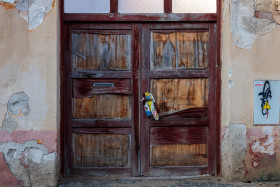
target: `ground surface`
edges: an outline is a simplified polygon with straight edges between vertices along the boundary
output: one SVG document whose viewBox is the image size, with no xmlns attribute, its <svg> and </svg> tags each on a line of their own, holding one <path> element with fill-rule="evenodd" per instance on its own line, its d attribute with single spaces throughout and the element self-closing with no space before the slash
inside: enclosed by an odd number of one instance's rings
<svg viewBox="0 0 280 187">
<path fill-rule="evenodd" d="M 116 187 L 128 187 L 132 186 L 139 187 L 280 187 L 280 181 L 276 182 L 246 182 L 248 183 L 242 182 L 228 182 L 216 177 L 206 177 L 190 178 L 179 177 L 175 178 L 135 178 L 115 179 L 111 178 L 101 179 L 103 178 L 97 179 L 88 180 L 82 179 L 65 179 L 60 182 L 59 187 Z"/>
</svg>

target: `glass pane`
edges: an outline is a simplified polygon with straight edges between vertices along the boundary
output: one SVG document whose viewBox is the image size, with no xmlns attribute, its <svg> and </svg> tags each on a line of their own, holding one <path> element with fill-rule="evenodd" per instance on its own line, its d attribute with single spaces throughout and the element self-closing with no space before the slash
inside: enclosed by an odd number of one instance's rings
<svg viewBox="0 0 280 187">
<path fill-rule="evenodd" d="M 172 0 L 172 12 L 175 13 L 216 13 L 216 0 Z"/>
<path fill-rule="evenodd" d="M 129 161 L 130 155 L 130 135 L 122 134 L 73 134 L 73 146 L 74 150 L 73 152 L 74 166 L 77 167 L 129 167 L 130 165 Z"/>
<path fill-rule="evenodd" d="M 73 69 L 80 70 L 131 70 L 131 36 L 128 34 L 109 34 L 87 33 L 72 33 L 72 59 Z"/>
<path fill-rule="evenodd" d="M 64 3 L 64 12 L 67 13 L 109 13 L 110 11 L 110 0 L 65 0 Z"/>
<path fill-rule="evenodd" d="M 164 11 L 164 4 L 163 0 L 119 0 L 118 3 L 118 9 L 119 13 L 163 13 Z"/>
<path fill-rule="evenodd" d="M 160 33 L 152 32 L 151 35 L 150 61 L 151 70 L 168 70 L 199 69 L 208 68 L 208 50 L 209 36 L 208 32 L 182 32 L 164 33 Z"/>
</svg>

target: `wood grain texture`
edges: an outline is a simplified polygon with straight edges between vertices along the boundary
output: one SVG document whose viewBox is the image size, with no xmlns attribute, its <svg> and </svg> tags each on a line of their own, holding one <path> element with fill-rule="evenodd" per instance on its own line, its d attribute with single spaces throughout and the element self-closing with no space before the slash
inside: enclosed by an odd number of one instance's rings
<svg viewBox="0 0 280 187">
<path fill-rule="evenodd" d="M 129 135 L 109 134 L 74 134 L 73 142 L 74 148 L 73 159 L 74 157 L 74 166 L 77 167 L 125 167 L 129 166 L 130 148 L 130 140 Z"/>
<path fill-rule="evenodd" d="M 169 145 L 151 146 L 151 157 L 150 162 L 151 166 L 196 166 L 207 165 L 207 145 L 205 144 L 194 144 L 190 145 Z"/>
<path fill-rule="evenodd" d="M 207 118 L 208 116 L 208 108 L 206 107 L 202 107 L 200 108 L 193 108 L 185 110 L 183 110 L 175 112 L 171 112 L 161 113 L 160 118 L 162 119 L 166 119 L 183 118 Z"/>
<path fill-rule="evenodd" d="M 198 67 L 201 67 L 208 68 L 209 61 L 208 56 L 209 39 L 209 35 L 208 32 L 199 32 L 198 35 L 198 44 L 197 42 L 198 50 Z"/>
<path fill-rule="evenodd" d="M 208 133 L 208 127 L 151 127 L 150 142 L 151 145 L 165 145 L 184 144 L 205 144 L 207 143 Z"/>
<path fill-rule="evenodd" d="M 73 79 L 73 85 L 74 97 L 91 97 L 95 94 L 103 94 L 112 93 L 127 94 L 131 94 L 131 81 L 128 79 L 80 79 Z M 102 86 L 95 85 L 98 84 L 103 84 L 103 83 L 107 84 L 109 83 L 114 85 L 111 87 Z"/>
<path fill-rule="evenodd" d="M 94 119 L 92 118 L 99 119 L 122 119 L 131 118 L 131 104 L 130 96 L 126 95 L 116 94 L 105 94 L 103 95 L 94 95 L 93 94 L 91 98 L 74 98 L 73 101 L 73 117 L 77 119 Z"/>
<path fill-rule="evenodd" d="M 151 70 L 169 70 L 174 69 L 172 70 L 185 69 L 197 69 L 208 68 L 208 45 L 209 39 L 208 32 L 174 32 L 170 33 L 152 32 L 151 35 L 150 54 L 150 62 Z"/>
<path fill-rule="evenodd" d="M 73 69 L 82 70 L 131 70 L 131 36 L 127 34 L 108 34 L 86 33 L 72 33 L 72 59 Z"/>
<path fill-rule="evenodd" d="M 208 79 L 151 79 L 150 90 L 154 97 L 156 101 L 156 107 L 159 113 L 164 113 L 173 111 L 173 112 L 192 108 L 203 107 L 208 107 Z"/>
</svg>

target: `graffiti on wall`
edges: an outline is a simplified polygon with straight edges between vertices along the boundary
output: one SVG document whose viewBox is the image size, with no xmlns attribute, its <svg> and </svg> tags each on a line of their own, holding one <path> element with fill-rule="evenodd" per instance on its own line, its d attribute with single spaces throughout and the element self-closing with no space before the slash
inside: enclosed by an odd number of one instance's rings
<svg viewBox="0 0 280 187">
<path fill-rule="evenodd" d="M 261 81 L 254 81 L 254 124 L 256 125 L 275 124 L 279 124 L 279 97 L 280 81 L 273 81 L 263 80 Z"/>
</svg>

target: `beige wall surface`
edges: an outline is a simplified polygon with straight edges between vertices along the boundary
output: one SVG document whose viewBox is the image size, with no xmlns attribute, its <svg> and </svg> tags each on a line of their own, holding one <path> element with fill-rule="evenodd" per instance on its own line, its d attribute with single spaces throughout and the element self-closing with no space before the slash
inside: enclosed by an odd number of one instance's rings
<svg viewBox="0 0 280 187">
<path fill-rule="evenodd" d="M 280 14 L 275 13 L 274 0 L 229 0 L 223 1 L 222 16 L 222 45 L 221 49 L 222 65 L 222 73 L 221 118 L 222 136 L 221 141 L 222 171 L 222 175 L 230 180 L 279 180 L 280 154 L 280 148 L 278 145 L 280 138 L 280 126 L 253 126 L 253 100 L 254 102 L 253 83 L 254 80 L 280 80 L 280 55 L 279 51 L 280 47 L 280 27 L 277 23 L 277 18 Z"/>
<path fill-rule="evenodd" d="M 11 151 L 7 147 L 15 148 L 18 158 L 29 149 L 31 159 L 35 164 L 30 166 L 30 170 L 22 172 L 10 170 L 11 174 L 14 178 L 5 183 L 10 184 L 22 180 L 26 186 L 30 184 L 38 184 L 36 178 L 41 179 L 33 171 L 34 167 L 43 168 L 47 165 L 52 167 L 48 174 L 47 180 L 40 180 L 44 182 L 56 181 L 55 177 L 57 170 L 56 158 L 57 146 L 57 134 L 59 114 L 59 39 L 58 2 L 51 10 L 50 3 L 44 4 L 39 0 L 35 0 L 35 8 L 41 4 L 50 10 L 43 15 L 39 15 L 40 19 L 36 19 L 36 15 L 30 15 L 25 11 L 20 11 L 16 8 L 7 9 L 0 5 L 0 57 L 0 146 L 0 162 L 16 168 L 20 165 L 19 161 L 6 163 L 3 158 Z M 222 14 L 222 44 L 221 48 L 222 66 L 221 125 L 221 149 L 222 175 L 230 180 L 275 180 L 280 178 L 280 145 L 280 126 L 253 126 L 253 80 L 280 80 L 280 34 L 279 17 L 274 6 L 274 0 L 224 0 Z M 46 155 L 47 157 L 38 165 L 37 160 L 38 156 Z M 34 176 L 30 180 L 25 176 Z M 40 176 L 46 176 L 42 172 Z"/>
<path fill-rule="evenodd" d="M 59 114 L 59 82 L 58 78 L 59 62 L 59 28 L 58 5 L 51 0 L 16 0 L 11 3 L 4 0 L 0 2 L 0 26 L 1 30 L 0 35 L 0 140 L 0 186 L 56 186 L 58 178 L 57 147 L 57 138 Z"/>
<path fill-rule="evenodd" d="M 51 10 L 51 12 L 46 15 L 41 25 L 33 30 L 28 30 L 28 22 L 20 17 L 17 9 L 6 10 L 4 7 L 0 6 L 0 26 L 1 30 L 0 35 L 0 57 L 1 55 L 0 65 L 0 120 L 3 120 L 7 112 L 7 104 L 10 97 L 15 93 L 24 91 L 29 98 L 29 106 L 30 110 L 27 116 L 14 117 L 18 124 L 17 130 L 57 130 L 58 91 L 58 45 L 58 29 L 57 6 Z"/>
</svg>

